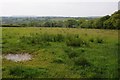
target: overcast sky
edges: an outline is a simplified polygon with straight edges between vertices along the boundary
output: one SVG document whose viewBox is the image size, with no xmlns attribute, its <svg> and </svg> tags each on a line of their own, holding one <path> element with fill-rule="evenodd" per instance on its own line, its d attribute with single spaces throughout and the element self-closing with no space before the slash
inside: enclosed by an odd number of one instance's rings
<svg viewBox="0 0 120 80">
<path fill-rule="evenodd" d="M 109 15 L 118 10 L 118 1 L 120 0 L 0 0 L 0 16 L 100 16 Z"/>
</svg>

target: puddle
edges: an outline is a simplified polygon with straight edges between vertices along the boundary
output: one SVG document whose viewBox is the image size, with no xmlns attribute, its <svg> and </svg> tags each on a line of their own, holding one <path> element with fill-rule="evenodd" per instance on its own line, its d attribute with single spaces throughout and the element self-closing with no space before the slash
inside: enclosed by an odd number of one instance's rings
<svg viewBox="0 0 120 80">
<path fill-rule="evenodd" d="M 8 54 L 4 56 L 5 59 L 10 60 L 16 62 L 23 61 L 27 61 L 32 59 L 32 56 L 30 54 L 26 53 L 22 54 Z"/>
</svg>

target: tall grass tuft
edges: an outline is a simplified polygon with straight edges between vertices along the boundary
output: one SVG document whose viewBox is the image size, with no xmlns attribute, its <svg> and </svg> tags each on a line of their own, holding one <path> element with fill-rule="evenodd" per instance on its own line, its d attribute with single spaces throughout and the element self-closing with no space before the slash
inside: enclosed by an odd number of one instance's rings
<svg viewBox="0 0 120 80">
<path fill-rule="evenodd" d="M 104 40 L 101 38 L 97 38 L 96 41 L 98 43 L 104 43 Z"/>
<path fill-rule="evenodd" d="M 59 63 L 57 64 L 64 63 L 64 59 L 60 58 L 57 58 L 52 61 L 55 63 Z"/>
<path fill-rule="evenodd" d="M 81 56 L 79 57 L 74 58 L 74 61 L 75 65 L 80 66 L 84 66 L 82 67 L 88 66 L 92 65 L 91 64 L 85 57 Z"/>
<path fill-rule="evenodd" d="M 88 43 L 80 38 L 76 38 L 71 40 L 66 41 L 67 46 L 78 47 L 80 47 L 88 45 Z"/>
<path fill-rule="evenodd" d="M 65 39 L 64 35 L 60 34 L 34 34 L 33 36 L 33 34 L 30 36 L 24 36 L 20 38 L 22 42 L 24 42 L 28 44 L 40 44 L 42 42 L 60 42 L 64 41 L 64 37 Z"/>
<path fill-rule="evenodd" d="M 34 78 L 38 76 L 42 76 L 46 75 L 47 71 L 46 69 L 40 68 L 42 69 L 36 68 L 29 68 L 21 66 L 16 66 L 11 68 L 10 67 L 9 74 L 11 75 L 20 77 L 25 78 Z"/>
</svg>

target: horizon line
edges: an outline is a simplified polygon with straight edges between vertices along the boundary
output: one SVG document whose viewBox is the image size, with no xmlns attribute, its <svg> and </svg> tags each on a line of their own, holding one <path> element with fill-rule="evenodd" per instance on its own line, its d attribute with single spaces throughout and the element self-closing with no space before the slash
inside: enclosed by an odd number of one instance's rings
<svg viewBox="0 0 120 80">
<path fill-rule="evenodd" d="M 58 16 L 60 15 L 56 16 L 45 16 L 33 15 L 9 15 L 5 16 L 0 16 L 1 17 L 103 17 L 101 16 Z M 104 16 L 105 16 L 105 15 L 104 14 Z"/>
</svg>

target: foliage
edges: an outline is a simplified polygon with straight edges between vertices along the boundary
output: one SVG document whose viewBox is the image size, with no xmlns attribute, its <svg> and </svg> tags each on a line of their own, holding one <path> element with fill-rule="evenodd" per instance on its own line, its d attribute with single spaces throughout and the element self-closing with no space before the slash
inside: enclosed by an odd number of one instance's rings
<svg viewBox="0 0 120 80">
<path fill-rule="evenodd" d="M 77 18 L 71 17 L 49 17 L 51 18 L 47 17 L 34 17 L 36 18 L 32 17 L 28 18 L 24 17 L 26 18 L 20 18 L 22 17 L 15 18 L 3 17 L 3 21 L 2 19 L 3 22 L 2 27 L 59 27 L 74 28 L 87 28 L 102 29 L 120 29 L 120 10 L 117 11 L 110 16 L 108 15 L 106 15 L 102 17 L 97 17 L 93 18 L 89 17 L 75 17 Z"/>
<path fill-rule="evenodd" d="M 77 25 L 77 21 L 73 19 L 70 19 L 65 22 L 66 26 L 66 27 L 71 28 L 75 28 Z"/>
</svg>

